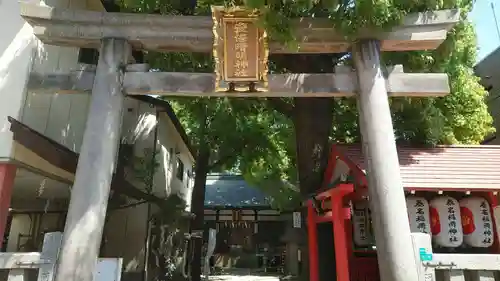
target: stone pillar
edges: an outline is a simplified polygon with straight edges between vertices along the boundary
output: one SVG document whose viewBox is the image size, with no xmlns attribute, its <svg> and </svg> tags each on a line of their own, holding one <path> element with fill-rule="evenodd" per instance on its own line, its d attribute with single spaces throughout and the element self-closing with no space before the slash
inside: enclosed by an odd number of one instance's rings
<svg viewBox="0 0 500 281">
<path fill-rule="evenodd" d="M 130 53 L 130 46 L 124 39 L 102 39 L 99 59 L 91 99 L 91 103 L 76 173 L 75 181 L 71 190 L 71 199 L 64 231 L 61 249 L 56 268 L 56 281 L 93 281 L 93 276 L 96 269 L 98 255 L 101 242 L 111 182 L 115 167 L 116 155 L 120 139 L 120 134 L 124 96 L 122 92 L 122 85 L 125 66 Z"/>
<path fill-rule="evenodd" d="M 11 197 L 17 168 L 15 165 L 8 163 L 1 163 L 0 166 L 0 246 L 3 242 L 4 237 L 6 230 L 7 221 L 9 214 L 9 210 L 11 201 Z"/>
<path fill-rule="evenodd" d="M 400 281 L 418 281 L 417 270 L 412 246 L 410 229 L 407 214 L 405 197 L 401 179 L 397 152 L 385 81 L 380 64 L 380 42 L 375 40 L 364 40 L 354 44 L 352 52 L 355 66 L 357 71 L 359 88 L 357 96 L 361 132 L 363 144 L 363 151 L 367 164 L 368 187 L 373 220 L 381 280 Z"/>
</svg>

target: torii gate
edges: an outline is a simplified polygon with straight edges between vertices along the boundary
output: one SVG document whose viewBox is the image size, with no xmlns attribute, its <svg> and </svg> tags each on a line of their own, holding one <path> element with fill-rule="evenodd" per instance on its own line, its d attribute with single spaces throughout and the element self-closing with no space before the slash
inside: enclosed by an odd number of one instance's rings
<svg viewBox="0 0 500 281">
<path fill-rule="evenodd" d="M 459 19 L 459 12 L 455 10 L 421 13 L 408 16 L 401 25 L 388 32 L 363 31 L 355 43 L 347 42 L 341 34 L 336 33 L 329 23 L 320 19 L 303 19 L 298 22 L 299 50 L 290 50 L 276 42 L 270 42 L 268 48 L 264 32 L 253 25 L 255 15 L 248 13 L 224 22 L 224 15 L 215 13 L 213 20 L 207 17 L 168 16 L 67 10 L 22 3 L 21 14 L 33 27 L 35 35 L 48 45 L 101 48 L 96 70 L 42 75 L 33 74 L 28 84 L 31 88 L 55 90 L 61 93 L 69 91 L 92 91 L 92 98 L 70 203 L 57 270 L 56 281 L 92 281 L 101 239 L 120 128 L 124 96 L 143 94 L 186 96 L 321 97 L 342 97 L 355 96 L 358 102 L 364 153 L 369 162 L 368 168 L 371 204 L 374 215 L 378 251 L 381 274 L 384 280 L 405 281 L 418 281 L 417 271 L 406 214 L 405 196 L 403 192 L 388 100 L 387 96 L 405 96 L 420 97 L 443 96 L 449 93 L 447 74 L 405 74 L 400 66 L 386 70 L 380 64 L 380 51 L 397 51 L 435 49 L 443 42 L 447 32 Z M 218 52 L 216 74 L 174 73 L 148 72 L 147 66 L 128 65 L 131 48 L 160 51 L 171 51 Z M 334 74 L 297 74 L 267 75 L 267 53 L 340 53 L 351 49 L 356 72 L 340 67 Z M 231 39 L 221 32 L 213 34 L 214 30 L 237 25 L 242 22 L 250 23 L 250 33 L 257 47 L 248 51 L 251 55 L 245 62 L 256 76 L 253 80 L 238 80 L 236 66 L 221 62 L 235 62 L 235 55 L 221 46 L 221 41 L 225 47 Z M 250 84 L 265 88 L 265 92 L 249 91 L 244 93 L 220 91 L 223 86 L 233 90 L 238 81 L 255 82 Z"/>
</svg>

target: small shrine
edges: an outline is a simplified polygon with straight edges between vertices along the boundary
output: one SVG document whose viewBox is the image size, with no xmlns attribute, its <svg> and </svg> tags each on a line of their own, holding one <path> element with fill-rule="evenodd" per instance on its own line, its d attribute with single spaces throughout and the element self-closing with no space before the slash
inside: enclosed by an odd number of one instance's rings
<svg viewBox="0 0 500 281">
<path fill-rule="evenodd" d="M 286 222 L 283 215 L 278 211 L 272 208 L 268 196 L 257 188 L 247 183 L 241 175 L 223 174 L 209 174 L 206 183 L 204 216 L 205 224 L 205 243 L 207 243 L 209 227 L 217 230 L 217 241 L 213 257 L 210 262 L 213 268 L 243 268 L 261 271 L 282 272 L 284 268 L 285 243 L 280 239 L 285 232 Z"/>
<path fill-rule="evenodd" d="M 500 146 L 484 146 L 441 146 L 430 148 L 422 148 L 399 146 L 398 153 L 402 182 L 406 197 L 407 214 L 410 227 L 412 233 L 424 233 L 432 235 L 432 249 L 434 253 L 477 254 L 500 254 L 496 224 L 500 218 L 496 192 L 500 191 L 500 175 L 497 168 L 500 160 Z M 379 281 L 379 271 L 372 222 L 373 218 L 369 203 L 369 180 L 365 169 L 366 162 L 360 145 L 333 145 L 327 169 L 325 173 L 323 189 L 308 201 L 308 226 L 310 259 L 310 280 L 367 281 Z"/>
</svg>

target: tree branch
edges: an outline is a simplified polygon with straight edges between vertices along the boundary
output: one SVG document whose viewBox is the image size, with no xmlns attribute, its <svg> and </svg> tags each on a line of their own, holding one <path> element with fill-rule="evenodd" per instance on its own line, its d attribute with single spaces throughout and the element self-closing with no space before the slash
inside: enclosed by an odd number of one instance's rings
<svg viewBox="0 0 500 281">
<path fill-rule="evenodd" d="M 209 165 L 209 171 L 213 170 L 214 169 L 218 166 L 225 164 L 223 163 L 229 160 L 236 155 L 232 154 L 227 154 L 220 158 L 216 161 L 215 161 Z"/>
<path fill-rule="evenodd" d="M 247 143 L 246 141 L 239 142 L 240 145 L 238 145 L 235 147 L 230 151 L 220 156 L 217 160 L 212 162 L 209 166 L 209 171 L 216 168 L 218 166 L 223 165 L 223 164 L 231 159 L 236 156 L 237 153 L 246 147 Z"/>
<path fill-rule="evenodd" d="M 289 118 L 292 118 L 294 114 L 294 106 L 290 104 L 289 104 L 281 98 L 267 98 L 267 101 L 268 105 L 277 111 Z"/>
</svg>

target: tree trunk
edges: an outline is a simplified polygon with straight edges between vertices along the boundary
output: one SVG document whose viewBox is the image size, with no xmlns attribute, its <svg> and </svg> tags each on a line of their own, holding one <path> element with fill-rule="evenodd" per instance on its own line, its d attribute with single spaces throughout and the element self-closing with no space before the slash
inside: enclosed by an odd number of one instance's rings
<svg viewBox="0 0 500 281">
<path fill-rule="evenodd" d="M 299 179 L 299 184 L 300 192 L 304 200 L 321 187 L 324 173 L 327 165 L 330 148 L 330 139 L 333 120 L 334 98 L 324 98 L 308 97 L 306 98 L 295 98 L 292 112 L 289 114 L 283 113 L 291 118 L 293 122 L 295 131 L 297 156 L 296 160 Z M 294 56 L 292 60 L 288 55 L 273 55 L 269 58 L 277 65 L 278 69 L 286 69 L 293 73 L 329 73 L 333 72 L 338 60 L 343 54 L 308 54 L 306 55 Z M 303 236 L 301 248 L 301 263 L 302 263 L 300 275 L 301 280 L 309 280 L 309 264 L 306 223 L 307 213 L 306 208 L 302 208 L 302 216 L 304 223 L 302 223 L 302 229 Z"/>
<path fill-rule="evenodd" d="M 299 177 L 300 189 L 302 196 L 307 196 L 319 189 L 322 183 L 323 175 L 327 165 L 330 148 L 329 137 L 330 138 L 333 119 L 333 111 L 334 101 L 330 98 L 295 98 L 295 104 L 293 120 L 296 138 L 297 158 L 297 165 Z"/>
<path fill-rule="evenodd" d="M 195 179 L 191 202 L 191 210 L 195 217 L 191 225 L 191 231 L 203 231 L 204 225 L 204 208 L 205 192 L 207 173 L 209 172 L 210 148 L 206 139 L 206 134 L 208 125 L 207 107 L 202 103 L 200 108 L 202 113 L 200 117 L 199 138 L 200 141 L 195 166 Z M 193 256 L 192 256 L 190 272 L 191 277 L 191 281 L 201 281 L 201 262 L 202 254 L 203 238 L 194 238 L 191 244 Z"/>
<path fill-rule="evenodd" d="M 192 226 L 192 230 L 203 230 L 204 226 L 204 210 L 205 190 L 207 174 L 209 169 L 209 163 L 210 153 L 209 148 L 205 145 L 201 145 L 196 161 L 195 172 L 195 180 L 191 203 L 191 209 L 195 216 Z M 191 262 L 191 281 L 201 281 L 201 263 L 202 253 L 203 239 L 195 238 L 192 243 L 193 247 L 193 259 Z"/>
<path fill-rule="evenodd" d="M 292 113 L 287 115 L 292 118 L 295 129 L 297 156 L 297 165 L 301 195 L 306 196 L 320 188 L 324 171 L 327 165 L 330 148 L 329 142 L 331 134 L 333 120 L 334 98 L 329 98 L 306 97 L 308 98 L 294 98 L 294 104 Z M 303 55 L 295 56 L 291 60 L 289 55 L 272 55 L 269 59 L 276 64 L 278 68 L 286 69 L 294 73 L 329 73 L 334 72 L 338 59 L 344 54 L 307 54 Z"/>
<path fill-rule="evenodd" d="M 327 165 L 330 148 L 329 137 L 330 138 L 333 119 L 333 109 L 334 103 L 333 99 L 323 98 L 295 98 L 295 102 L 293 121 L 295 129 L 297 156 L 297 165 L 299 177 L 299 185 L 301 194 L 304 200 L 321 187 L 324 173 Z M 301 263 L 300 280 L 309 280 L 309 261 L 307 239 L 306 221 L 307 215 L 307 208 L 302 208 L 302 217 L 304 220 L 302 231 L 304 239 L 301 248 Z"/>
</svg>

